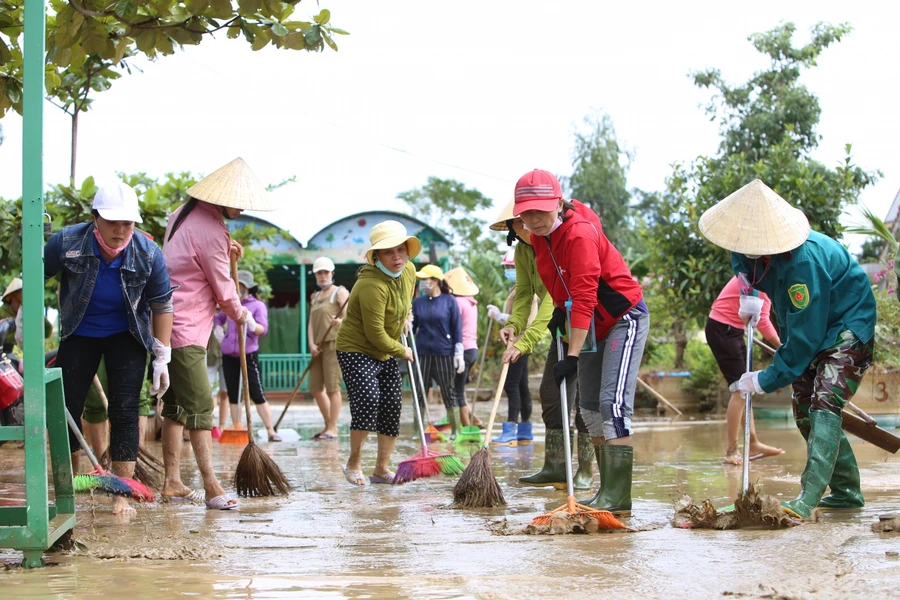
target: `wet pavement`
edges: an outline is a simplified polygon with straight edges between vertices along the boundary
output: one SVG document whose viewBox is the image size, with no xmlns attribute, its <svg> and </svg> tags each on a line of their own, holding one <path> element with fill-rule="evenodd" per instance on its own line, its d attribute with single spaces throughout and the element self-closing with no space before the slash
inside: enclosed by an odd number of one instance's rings
<svg viewBox="0 0 900 600">
<path fill-rule="evenodd" d="M 900 534 L 875 534 L 871 530 L 879 515 L 900 510 L 900 478 L 895 457 L 853 438 L 867 503 L 862 510 L 824 512 L 821 521 L 786 530 L 688 531 L 671 527 L 672 498 L 686 491 L 698 501 L 709 497 L 717 506 L 728 505 L 741 486 L 741 468 L 721 464 L 725 443 L 725 421 L 683 419 L 637 422 L 635 436 L 634 513 L 626 522 L 640 531 L 586 536 L 498 536 L 487 525 L 505 519 L 515 528 L 526 525 L 533 517 L 564 502 L 566 493 L 552 489 L 520 487 L 516 479 L 541 467 L 543 454 L 543 427 L 536 422 L 534 445 L 493 449 L 493 468 L 509 506 L 490 510 L 457 510 L 450 506 L 455 478 L 440 476 L 399 486 L 350 486 L 340 470 L 348 455 L 347 406 L 339 440 L 311 441 L 321 418 L 309 403 L 291 410 L 282 427 L 298 429 L 303 439 L 296 443 L 262 444 L 296 487 L 288 497 L 241 500 L 241 511 L 211 512 L 200 506 L 162 505 L 140 506 L 131 521 L 112 516 L 108 497 L 78 496 L 77 552 L 47 555 L 49 568 L 27 571 L 13 566 L 22 556 L 10 550 L 0 550 L 5 598 L 133 597 L 272 598 L 316 597 L 379 598 L 656 598 L 900 598 Z M 751 463 L 751 478 L 762 483 L 762 492 L 789 499 L 795 497 L 806 456 L 801 437 L 791 423 L 758 421 L 761 440 L 786 449 L 785 455 Z M 21 453 L 8 444 L 0 449 L 0 498 L 15 498 L 21 491 Z M 216 443 L 216 464 L 221 480 L 229 482 L 243 447 Z M 408 401 L 394 461 L 413 455 L 412 418 Z M 187 448 L 182 461 L 185 484 L 201 488 L 192 454 Z M 369 440 L 363 460 L 365 474 L 374 466 L 375 440 Z M 438 444 L 434 449 L 452 451 L 452 445 Z M 456 451 L 467 462 L 469 450 Z M 148 448 L 160 456 L 158 442 Z"/>
</svg>

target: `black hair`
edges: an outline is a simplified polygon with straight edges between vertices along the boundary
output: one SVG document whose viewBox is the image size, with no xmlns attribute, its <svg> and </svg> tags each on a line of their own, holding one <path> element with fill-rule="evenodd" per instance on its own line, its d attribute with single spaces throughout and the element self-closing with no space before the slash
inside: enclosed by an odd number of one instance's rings
<svg viewBox="0 0 900 600">
<path fill-rule="evenodd" d="M 98 210 L 94 209 L 91 210 L 91 214 L 93 217 L 97 217 L 102 218 Z"/>
<path fill-rule="evenodd" d="M 560 214 L 562 221 L 564 222 L 571 218 L 571 215 L 567 214 L 569 211 L 573 211 L 576 209 L 574 204 L 571 201 L 563 200 L 562 210 Z"/>
<path fill-rule="evenodd" d="M 177 230 L 186 218 L 193 210 L 197 205 L 199 201 L 195 198 L 189 196 L 187 201 L 183 206 L 171 228 L 169 235 L 166 241 L 170 241 Z"/>
<path fill-rule="evenodd" d="M 506 219 L 506 224 L 508 231 L 506 240 L 507 246 L 511 247 L 518 237 L 518 235 L 514 228 L 514 219 Z"/>
<path fill-rule="evenodd" d="M 445 280 L 437 280 L 439 284 L 439 288 L 442 293 L 448 294 L 452 294 L 452 290 L 451 289 Z"/>
</svg>

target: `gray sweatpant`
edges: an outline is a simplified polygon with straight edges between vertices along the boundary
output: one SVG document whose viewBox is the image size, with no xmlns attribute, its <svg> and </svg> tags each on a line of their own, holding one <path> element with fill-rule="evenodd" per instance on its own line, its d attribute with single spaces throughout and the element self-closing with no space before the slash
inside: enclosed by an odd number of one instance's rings
<svg viewBox="0 0 900 600">
<path fill-rule="evenodd" d="M 581 353 L 579 357 L 578 374 L 581 413 L 591 436 L 613 439 L 632 435 L 631 420 L 633 413 L 636 382 L 641 361 L 649 330 L 650 319 L 648 314 L 632 309 L 618 320 L 604 340 L 598 340 L 598 350 L 594 353 Z"/>
</svg>

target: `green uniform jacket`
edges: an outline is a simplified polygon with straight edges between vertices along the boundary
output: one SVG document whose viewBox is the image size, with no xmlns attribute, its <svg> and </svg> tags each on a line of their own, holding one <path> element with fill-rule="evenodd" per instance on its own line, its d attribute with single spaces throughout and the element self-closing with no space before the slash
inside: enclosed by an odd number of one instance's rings
<svg viewBox="0 0 900 600">
<path fill-rule="evenodd" d="M 516 295 L 513 305 L 511 315 L 506 326 L 514 328 L 517 336 L 524 330 L 524 335 L 514 346 L 524 354 L 530 354 L 538 342 L 548 333 L 547 326 L 552 315 L 554 307 L 552 299 L 546 289 L 537 271 L 535 253 L 532 246 L 520 241 L 516 245 L 514 257 L 516 273 Z M 531 313 L 534 294 L 541 298 L 540 306 L 533 322 L 526 328 L 527 322 Z"/>
<path fill-rule="evenodd" d="M 792 251 L 772 256 L 768 272 L 762 259 L 751 259 L 737 253 L 732 252 L 732 267 L 736 274 L 744 273 L 754 288 L 765 292 L 771 299 L 783 345 L 777 350 L 772 364 L 759 374 L 759 385 L 767 393 L 792 384 L 812 362 L 818 353 L 835 345 L 841 332 L 848 329 L 865 344 L 873 339 L 876 319 L 876 304 L 868 276 L 842 245 L 823 234 L 813 231 L 805 243 Z"/>
<path fill-rule="evenodd" d="M 362 353 L 382 362 L 390 357 L 405 358 L 405 349 L 399 340 L 410 311 L 416 283 L 416 269 L 410 260 L 399 277 L 393 279 L 374 266 L 368 265 L 362 268 L 349 296 L 347 313 L 340 326 L 336 340 L 336 351 Z"/>
</svg>

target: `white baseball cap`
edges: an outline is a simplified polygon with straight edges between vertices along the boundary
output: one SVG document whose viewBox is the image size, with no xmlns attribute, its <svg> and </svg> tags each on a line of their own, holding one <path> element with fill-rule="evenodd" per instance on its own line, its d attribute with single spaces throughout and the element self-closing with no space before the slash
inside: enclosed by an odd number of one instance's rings
<svg viewBox="0 0 900 600">
<path fill-rule="evenodd" d="M 138 198 L 133 188 L 121 181 L 116 181 L 103 185 L 93 198 L 92 209 L 97 210 L 102 218 L 108 221 L 128 221 L 136 223 L 142 223 L 138 205 Z"/>
<path fill-rule="evenodd" d="M 335 266 L 333 262 L 330 258 L 326 257 L 319 257 L 314 261 L 312 271 L 314 273 L 321 271 L 327 271 L 331 272 L 335 271 Z"/>
</svg>

